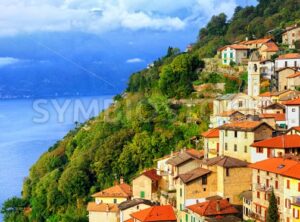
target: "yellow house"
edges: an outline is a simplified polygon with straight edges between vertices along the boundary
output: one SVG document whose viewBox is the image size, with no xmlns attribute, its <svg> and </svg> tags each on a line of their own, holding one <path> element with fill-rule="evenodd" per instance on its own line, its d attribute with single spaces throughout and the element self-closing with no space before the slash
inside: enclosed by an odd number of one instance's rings
<svg viewBox="0 0 300 222">
<path fill-rule="evenodd" d="M 204 154 L 205 158 L 210 158 L 215 157 L 218 155 L 219 151 L 219 129 L 217 128 L 213 128 L 215 129 L 211 129 L 203 133 L 202 134 L 202 135 L 204 139 Z"/>
<path fill-rule="evenodd" d="M 288 76 L 287 77 L 287 81 L 288 89 L 294 89 L 292 90 L 298 89 L 296 88 L 300 86 L 300 72 L 297 72 Z"/>
<path fill-rule="evenodd" d="M 228 156 L 239 159 L 249 162 L 251 161 L 251 157 L 250 146 L 253 142 L 263 140 L 272 137 L 273 130 L 274 130 L 271 126 L 264 122 L 258 121 L 241 121 L 229 123 L 219 127 L 220 131 L 220 150 L 219 155 L 223 155 Z"/>
<path fill-rule="evenodd" d="M 122 178 L 119 184 L 114 186 L 107 189 L 101 191 L 92 195 L 95 199 L 95 201 L 93 202 L 89 202 L 87 208 L 87 209 L 89 213 L 89 222 L 95 222 L 102 221 L 113 222 L 120 221 L 120 219 L 118 205 L 123 202 L 128 200 L 132 198 L 132 193 L 131 186 L 123 182 Z"/>
<path fill-rule="evenodd" d="M 133 179 L 132 184 L 133 197 L 136 198 L 140 198 L 155 201 L 159 201 L 157 194 L 158 193 L 159 183 L 161 176 L 157 175 L 157 170 L 155 169 L 150 169 L 152 170 L 147 170 L 140 174 L 140 175 Z"/>
<path fill-rule="evenodd" d="M 288 90 L 288 77 L 296 73 L 296 69 L 289 67 L 285 67 L 278 70 L 276 70 L 276 74 L 278 83 L 277 90 L 279 91 Z"/>
<path fill-rule="evenodd" d="M 271 41 L 266 43 L 265 43 L 262 45 L 261 46 L 258 50 L 262 60 L 267 60 L 271 59 L 273 55 L 277 53 L 279 50 L 279 49 L 275 42 Z"/>
<path fill-rule="evenodd" d="M 270 194 L 273 190 L 277 199 L 278 209 L 280 217 L 280 221 L 286 222 L 297 221 L 299 220 L 299 202 L 298 198 L 300 194 L 300 175 L 299 177 L 300 164 L 297 157 L 286 157 L 282 158 L 272 158 L 255 163 L 250 165 L 249 167 L 252 168 L 252 194 L 253 200 L 252 207 L 252 218 L 261 221 L 265 221 L 267 216 L 267 211 L 269 203 L 269 198 Z"/>
</svg>

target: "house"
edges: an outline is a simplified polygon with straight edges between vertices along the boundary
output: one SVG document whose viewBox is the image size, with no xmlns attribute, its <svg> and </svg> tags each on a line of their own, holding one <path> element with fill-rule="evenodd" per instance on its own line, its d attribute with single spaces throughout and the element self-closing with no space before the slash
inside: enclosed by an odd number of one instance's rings
<svg viewBox="0 0 300 222">
<path fill-rule="evenodd" d="M 207 131 L 201 134 L 204 139 L 203 143 L 204 145 L 204 156 L 205 158 L 209 158 L 217 156 L 219 152 L 219 129 L 217 128 L 213 128 L 215 129 L 210 129 Z"/>
<path fill-rule="evenodd" d="M 206 197 L 213 195 L 215 195 L 216 191 L 216 175 L 211 176 L 212 171 L 199 167 L 182 174 L 179 175 L 176 181 L 176 204 L 178 219 L 183 221 L 186 216 L 186 207 L 193 204 L 197 203 L 197 202 L 205 200 Z"/>
<path fill-rule="evenodd" d="M 222 200 L 211 200 L 200 203 L 195 204 L 187 207 L 187 212 L 188 212 L 187 216 L 186 221 L 194 222 L 195 221 L 200 222 L 215 221 L 225 221 L 227 220 L 233 222 L 240 222 L 241 220 L 242 219 L 238 218 L 234 216 L 238 213 L 238 210 L 234 207 L 225 199 L 220 199 Z"/>
<path fill-rule="evenodd" d="M 251 162 L 253 163 L 274 157 L 280 157 L 286 154 L 300 154 L 300 135 L 283 135 L 271 138 L 262 141 L 256 142 L 251 145 Z"/>
<path fill-rule="evenodd" d="M 120 212 L 120 222 L 123 222 L 127 220 L 131 219 L 131 214 L 148 208 L 154 205 L 154 203 L 149 200 L 143 199 L 138 199 L 140 198 L 126 201 L 120 203 L 118 207 Z"/>
<path fill-rule="evenodd" d="M 123 179 L 121 179 L 119 184 L 116 185 L 107 189 L 101 191 L 92 195 L 95 199 L 95 201 L 93 202 L 89 202 L 87 208 L 88 213 L 89 211 L 89 222 L 96 222 L 100 221 L 115 222 L 120 220 L 119 217 L 119 210 L 118 205 L 123 202 L 131 199 L 132 195 L 132 193 L 131 186 L 123 182 Z"/>
<path fill-rule="evenodd" d="M 276 70 L 289 67 L 298 68 L 300 67 L 300 53 L 287 53 L 289 54 L 284 54 L 279 56 L 275 61 L 275 70 Z"/>
<path fill-rule="evenodd" d="M 289 67 L 285 67 L 280 69 L 279 69 L 275 71 L 275 78 L 277 86 L 277 90 L 280 91 L 288 90 L 288 77 L 292 76 L 298 71 L 294 68 Z"/>
<path fill-rule="evenodd" d="M 165 205 L 163 206 L 153 206 L 149 208 L 131 214 L 131 219 L 126 221 L 127 222 L 176 222 L 177 220 L 175 213 L 171 205 Z"/>
<path fill-rule="evenodd" d="M 243 217 L 244 221 L 246 221 L 251 220 L 252 210 L 253 206 L 252 208 L 252 191 L 250 190 L 246 190 L 248 191 L 245 191 L 241 193 L 241 197 L 243 201 Z"/>
<path fill-rule="evenodd" d="M 291 90 L 282 90 L 284 91 L 274 92 L 272 94 L 272 101 L 277 102 L 281 104 L 285 105 L 286 102 L 297 98 L 300 96 L 300 92 L 299 91 Z"/>
<path fill-rule="evenodd" d="M 299 212 L 297 196 L 299 196 L 299 189 L 300 185 L 299 174 L 299 161 L 283 157 L 285 158 L 272 158 L 268 159 L 258 162 L 254 163 L 249 166 L 252 170 L 252 185 L 253 183 L 252 191 L 253 205 L 251 217 L 253 219 L 261 221 L 266 221 L 267 209 L 269 204 L 269 200 L 270 194 L 273 190 L 277 199 L 278 210 L 279 210 L 280 221 L 296 221 L 299 217 Z"/>
<path fill-rule="evenodd" d="M 295 134 L 300 135 L 300 126 L 296 127 L 293 127 L 289 129 L 286 133 L 287 135 L 291 135 Z"/>
<path fill-rule="evenodd" d="M 236 158 L 250 162 L 251 160 L 250 146 L 253 142 L 263 140 L 272 137 L 274 129 L 269 125 L 265 122 L 259 121 L 241 121 L 229 123 L 219 127 L 220 133 L 220 155 L 230 156 L 231 157 Z"/>
<path fill-rule="evenodd" d="M 154 201 L 158 201 L 158 197 L 157 194 L 159 187 L 159 182 L 161 178 L 161 176 L 157 175 L 157 170 L 155 169 L 151 169 L 145 171 L 138 176 L 133 179 L 132 182 L 132 193 L 134 198 L 138 198 L 150 200 Z"/>
<path fill-rule="evenodd" d="M 222 62 L 223 65 L 229 65 L 232 63 L 238 64 L 242 64 L 244 60 L 248 58 L 248 52 L 249 50 L 247 46 L 239 44 L 235 44 L 231 45 L 225 46 L 219 49 L 218 51 L 221 52 Z"/>
<path fill-rule="evenodd" d="M 203 159 L 202 163 L 202 167 L 211 171 L 211 174 L 208 176 L 208 189 L 214 190 L 210 187 L 216 187 L 216 193 L 211 192 L 210 196 L 215 195 L 225 198 L 231 203 L 237 205 L 241 205 L 241 200 L 239 196 L 242 192 L 249 189 L 251 184 L 251 180 L 250 179 L 251 175 L 251 171 L 248 167 L 248 162 L 238 159 L 227 156 L 218 156 L 218 157 L 207 159 Z M 209 181 L 213 181 L 217 180 L 217 184 L 216 182 L 210 183 Z"/>
<path fill-rule="evenodd" d="M 176 196 L 175 179 L 180 173 L 184 173 L 192 169 L 194 169 L 200 166 L 200 161 L 204 156 L 204 152 L 202 149 L 201 151 L 193 149 L 184 149 L 179 152 L 173 153 L 173 152 L 169 155 L 162 158 L 157 161 L 157 167 L 158 175 L 162 177 L 159 184 L 160 194 L 161 192 L 160 199 L 161 203 L 175 204 L 176 200 Z"/>
<path fill-rule="evenodd" d="M 259 105 L 259 108 L 263 109 L 264 107 L 268 107 L 267 106 L 272 104 L 273 103 L 272 98 L 272 93 L 270 92 L 263 92 L 265 93 L 261 93 L 258 97 L 259 103 L 258 107 Z"/>
<path fill-rule="evenodd" d="M 274 54 L 275 55 L 279 50 L 279 48 L 275 42 L 271 41 L 265 43 L 264 42 L 258 50 L 262 60 L 270 60 Z"/>
<path fill-rule="evenodd" d="M 298 99 L 291 100 L 285 103 L 286 107 L 286 115 L 288 129 L 289 128 L 297 126 L 300 126 L 300 98 L 296 98 Z"/>
<path fill-rule="evenodd" d="M 288 27 L 285 30 L 282 34 L 282 43 L 289 46 L 289 48 L 295 48 L 295 42 L 300 40 L 300 26 L 296 25 Z"/>
<path fill-rule="evenodd" d="M 263 110 L 262 114 L 284 114 L 286 109 L 284 105 L 281 104 L 276 102 L 277 103 L 273 103 L 268 105 L 264 107 L 263 106 Z"/>
<path fill-rule="evenodd" d="M 268 113 L 264 113 L 259 115 L 261 121 L 263 121 L 267 123 L 272 127 L 275 129 L 282 128 L 280 129 L 285 129 L 287 125 L 286 122 L 286 117 L 285 113 L 274 113 L 270 114 Z"/>
<path fill-rule="evenodd" d="M 261 73 L 260 72 L 260 63 L 261 59 L 258 51 L 254 51 L 251 55 L 248 64 L 248 95 L 253 97 L 254 96 L 258 96 L 260 93 L 260 77 Z"/>
<path fill-rule="evenodd" d="M 245 115 L 239 111 L 233 110 L 228 110 L 230 111 L 225 111 L 215 116 L 211 116 L 210 120 L 211 122 L 211 126 L 214 127 L 218 127 L 224 124 L 234 121 L 240 120 L 245 118 Z"/>
<path fill-rule="evenodd" d="M 290 89 L 294 90 L 300 87 L 300 71 L 298 71 L 288 76 L 287 77 L 287 88 Z"/>
</svg>

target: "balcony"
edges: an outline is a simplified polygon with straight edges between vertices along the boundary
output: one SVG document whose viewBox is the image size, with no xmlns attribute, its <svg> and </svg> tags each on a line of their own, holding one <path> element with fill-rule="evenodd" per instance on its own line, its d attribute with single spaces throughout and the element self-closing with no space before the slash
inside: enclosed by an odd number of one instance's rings
<svg viewBox="0 0 300 222">
<path fill-rule="evenodd" d="M 264 184 L 256 184 L 255 187 L 257 191 L 266 192 L 271 192 L 273 188 L 272 186 L 267 186 Z"/>
<path fill-rule="evenodd" d="M 292 203 L 290 204 L 295 205 L 300 207 L 300 196 L 294 196 L 296 197 L 292 197 Z"/>
</svg>

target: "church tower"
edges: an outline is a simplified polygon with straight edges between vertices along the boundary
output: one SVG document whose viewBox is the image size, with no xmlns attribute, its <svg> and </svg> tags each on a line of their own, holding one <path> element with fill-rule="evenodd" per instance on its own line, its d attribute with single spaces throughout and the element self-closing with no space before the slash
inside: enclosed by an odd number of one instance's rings
<svg viewBox="0 0 300 222">
<path fill-rule="evenodd" d="M 258 96 L 260 93 L 260 56 L 258 52 L 259 51 L 254 51 L 251 55 L 248 64 L 248 95 L 251 96 Z"/>
</svg>

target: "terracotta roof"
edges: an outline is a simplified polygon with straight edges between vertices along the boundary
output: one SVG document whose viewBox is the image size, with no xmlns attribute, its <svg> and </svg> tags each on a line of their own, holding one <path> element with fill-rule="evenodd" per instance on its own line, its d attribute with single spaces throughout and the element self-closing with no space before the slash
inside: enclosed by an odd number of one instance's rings
<svg viewBox="0 0 300 222">
<path fill-rule="evenodd" d="M 286 77 L 288 78 L 292 78 L 299 77 L 300 76 L 300 72 L 295 72 L 297 73 L 292 74 Z"/>
<path fill-rule="evenodd" d="M 168 164 L 175 166 L 178 166 L 188 161 L 196 159 L 200 159 L 204 156 L 204 152 L 203 150 L 199 151 L 194 149 L 190 149 L 179 153 L 174 157 L 168 160 L 167 163 Z"/>
<path fill-rule="evenodd" d="M 116 185 L 107 189 L 101 191 L 92 195 L 92 197 L 123 197 L 128 198 L 132 196 L 132 193 L 131 186 L 127 184 L 123 183 L 123 184 Z"/>
<path fill-rule="evenodd" d="M 188 209 L 201 216 L 213 216 L 230 214 L 234 214 L 238 213 L 237 209 L 236 209 L 225 199 L 221 200 L 212 200 L 201 203 L 195 204 L 196 205 L 187 206 Z M 218 203 L 219 205 L 219 209 L 217 209 L 218 207 Z"/>
<path fill-rule="evenodd" d="M 222 47 L 218 49 L 218 51 L 222 51 L 227 48 L 231 48 L 237 50 L 246 50 L 250 49 L 246 46 L 241 44 L 233 44 L 231 45 L 227 45 Z"/>
<path fill-rule="evenodd" d="M 290 106 L 295 105 L 300 105 L 300 98 L 299 98 L 285 102 L 286 107 L 287 106 L 292 105 Z"/>
<path fill-rule="evenodd" d="M 242 160 L 227 156 L 218 156 L 216 157 L 202 160 L 202 164 L 210 166 L 217 165 L 226 168 L 235 168 L 244 167 L 248 166 L 248 163 L 246 161 L 242 161 Z"/>
<path fill-rule="evenodd" d="M 200 167 L 198 168 L 197 168 L 188 172 L 184 173 L 185 174 L 180 174 L 179 177 L 184 183 L 188 183 L 205 175 L 209 174 L 211 171 Z"/>
<path fill-rule="evenodd" d="M 236 121 L 238 122 L 233 122 L 225 124 L 219 127 L 219 129 L 224 130 L 230 130 L 247 131 L 253 131 L 262 125 L 264 125 L 264 124 L 271 128 L 272 128 L 271 126 L 264 122 L 260 121 Z"/>
<path fill-rule="evenodd" d="M 276 122 L 277 121 L 285 121 L 286 119 L 286 117 L 284 113 L 268 114 L 264 113 L 266 114 L 260 114 L 260 116 L 258 117 L 263 118 L 274 118 Z"/>
<path fill-rule="evenodd" d="M 163 221 L 176 221 L 177 219 L 173 209 L 172 206 L 168 205 L 164 205 L 166 206 L 154 206 L 131 214 L 131 217 L 138 220 L 142 222 L 146 222 Z"/>
<path fill-rule="evenodd" d="M 263 45 L 267 46 L 267 49 L 266 49 L 262 51 L 269 52 L 275 52 L 279 51 L 279 49 L 277 45 L 275 44 L 277 43 L 272 42 L 268 42 Z"/>
<path fill-rule="evenodd" d="M 290 59 L 300 59 L 300 53 L 289 53 L 287 54 L 281 55 L 275 60 Z"/>
<path fill-rule="evenodd" d="M 261 97 L 271 97 L 272 96 L 271 92 L 266 92 L 259 95 Z"/>
<path fill-rule="evenodd" d="M 249 45 L 254 44 L 263 44 L 268 42 L 272 40 L 271 38 L 264 38 L 260 39 L 252 40 L 241 42 L 241 44 Z"/>
<path fill-rule="evenodd" d="M 291 168 L 299 164 L 299 162 L 294 160 L 287 159 L 281 158 L 270 158 L 268 159 L 254 163 L 249 165 L 250 168 L 255 169 L 271 172 L 273 173 L 282 175 L 285 172 Z M 298 173 L 299 175 L 299 172 Z"/>
<path fill-rule="evenodd" d="M 99 204 L 96 204 L 96 202 L 89 202 L 87 208 L 88 211 L 101 212 L 117 212 L 119 211 L 118 206 L 117 204 L 107 204 L 103 203 Z"/>
<path fill-rule="evenodd" d="M 278 148 L 282 149 L 289 148 L 300 148 L 300 135 L 296 135 L 284 135 L 271 138 L 257 142 L 254 143 L 250 146 L 254 147 L 273 148 Z"/>
<path fill-rule="evenodd" d="M 215 129 L 210 129 L 207 131 L 203 133 L 202 134 L 203 137 L 208 138 L 219 138 L 219 129 L 217 128 L 213 128 Z"/>
<path fill-rule="evenodd" d="M 271 104 L 263 108 L 264 109 L 281 109 L 285 110 L 285 106 L 279 103 L 275 103 Z"/>
<path fill-rule="evenodd" d="M 147 171 L 146 171 L 141 174 L 142 175 L 144 175 L 149 178 L 153 181 L 159 181 L 161 178 L 161 176 L 157 175 L 157 171 L 156 169 L 152 169 Z"/>
<path fill-rule="evenodd" d="M 118 205 L 118 208 L 121 210 L 125 210 L 132 207 L 142 204 L 149 205 L 147 206 L 152 206 L 155 204 L 149 200 L 137 198 L 138 199 L 128 200 L 123 202 Z"/>
<path fill-rule="evenodd" d="M 134 219 L 132 218 L 130 219 L 123 221 L 125 222 L 134 222 Z"/>
<path fill-rule="evenodd" d="M 281 174 L 284 176 L 293 178 L 298 179 L 300 179 L 300 165 L 299 161 L 297 165 L 296 163 L 296 165 L 291 167 Z"/>
</svg>

